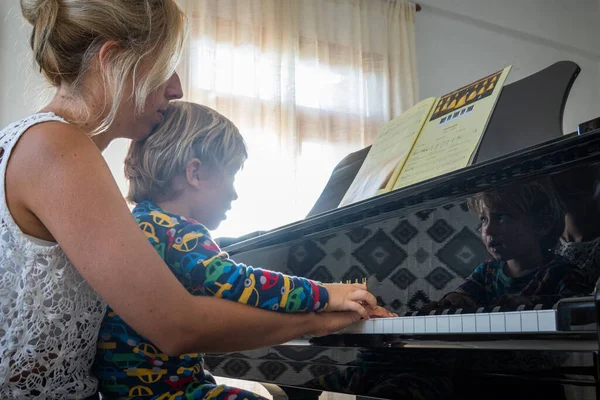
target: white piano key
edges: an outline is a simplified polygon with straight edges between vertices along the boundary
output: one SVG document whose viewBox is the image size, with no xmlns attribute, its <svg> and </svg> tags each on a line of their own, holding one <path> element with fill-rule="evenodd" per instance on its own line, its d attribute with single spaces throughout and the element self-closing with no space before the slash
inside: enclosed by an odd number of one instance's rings
<svg viewBox="0 0 600 400">
<path fill-rule="evenodd" d="M 490 318 L 489 313 L 477 313 L 479 314 L 475 314 L 476 332 L 481 333 L 489 333 L 490 331 Z"/>
<path fill-rule="evenodd" d="M 523 311 L 520 313 L 521 317 L 521 332 L 538 332 L 538 326 L 537 311 L 533 310 L 529 311 Z"/>
<path fill-rule="evenodd" d="M 490 328 L 491 332 L 504 332 L 506 331 L 505 322 L 505 317 L 504 313 L 500 312 L 492 312 L 494 313 L 490 313 Z"/>
<path fill-rule="evenodd" d="M 449 316 L 447 315 L 439 315 L 437 319 L 437 333 L 449 333 L 450 331 L 449 320 Z"/>
<path fill-rule="evenodd" d="M 475 315 L 473 314 L 462 314 L 462 332 L 465 333 L 474 333 L 476 332 L 476 328 Z"/>
<path fill-rule="evenodd" d="M 425 324 L 425 317 L 423 316 L 415 316 L 414 319 L 414 333 L 426 333 Z"/>
<path fill-rule="evenodd" d="M 508 312 L 504 313 L 505 316 L 506 332 L 521 332 L 521 321 L 520 312 Z"/>
<path fill-rule="evenodd" d="M 452 333 L 460 333 L 463 331 L 462 324 L 462 316 L 459 314 L 453 314 L 448 316 L 449 320 L 449 331 Z"/>
<path fill-rule="evenodd" d="M 395 331 L 394 333 L 393 320 L 390 318 L 385 318 L 387 319 L 383 319 L 383 333 L 387 334 L 391 334 L 396 333 Z M 398 333 L 400 333 L 400 332 L 396 332 Z"/>
<path fill-rule="evenodd" d="M 475 333 L 530 332 L 553 332 L 557 331 L 556 318 L 556 309 L 550 310 L 527 310 L 507 312 L 500 312 L 465 314 L 449 314 L 418 316 L 399 317 L 384 319 L 373 319 L 366 321 L 359 321 L 337 333 L 344 334 L 420 334 Z"/>
<path fill-rule="evenodd" d="M 538 330 L 541 332 L 553 332 L 557 330 L 556 321 L 556 310 L 537 310 L 538 324 Z"/>
<path fill-rule="evenodd" d="M 404 333 L 405 333 L 404 328 L 404 321 L 402 321 L 406 318 L 398 317 L 394 317 L 396 318 L 391 318 L 393 321 L 393 333 L 399 334 Z"/>
<path fill-rule="evenodd" d="M 437 324 L 436 319 L 437 321 L 438 316 L 434 315 L 430 316 L 425 316 L 425 329 L 426 333 L 437 333 Z"/>
<path fill-rule="evenodd" d="M 414 323 L 414 317 L 406 317 L 404 318 L 403 319 L 403 333 L 413 333 L 415 332 Z"/>
<path fill-rule="evenodd" d="M 340 332 L 340 333 L 349 334 L 361 334 L 365 333 L 365 325 L 367 321 L 361 320 L 347 327 L 341 331 Z"/>
</svg>

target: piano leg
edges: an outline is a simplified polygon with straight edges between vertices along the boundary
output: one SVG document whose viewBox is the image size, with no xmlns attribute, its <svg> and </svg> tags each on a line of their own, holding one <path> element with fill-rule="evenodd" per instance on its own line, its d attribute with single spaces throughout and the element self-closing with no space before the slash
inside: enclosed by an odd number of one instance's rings
<svg viewBox="0 0 600 400">
<path fill-rule="evenodd" d="M 279 386 L 287 395 L 289 400 L 318 400 L 323 391 L 303 389 L 293 387 Z"/>
</svg>

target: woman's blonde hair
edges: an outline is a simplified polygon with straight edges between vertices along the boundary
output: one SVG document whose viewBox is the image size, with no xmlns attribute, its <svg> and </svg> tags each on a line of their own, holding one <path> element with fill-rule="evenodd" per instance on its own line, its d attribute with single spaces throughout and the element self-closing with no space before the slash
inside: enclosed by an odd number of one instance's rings
<svg viewBox="0 0 600 400">
<path fill-rule="evenodd" d="M 81 85 L 86 72 L 90 70 L 92 62 L 106 42 L 115 41 L 117 45 L 111 49 L 103 66 L 103 83 L 106 108 L 101 112 L 105 117 L 94 122 L 97 127 L 92 133 L 99 133 L 107 129 L 115 119 L 120 104 L 127 96 L 134 96 L 138 113 L 142 110 L 148 94 L 165 82 L 174 72 L 180 57 L 184 36 L 184 14 L 173 0 L 20 0 L 23 15 L 33 27 L 30 39 L 35 61 L 46 78 L 54 86 L 69 85 L 73 96 L 82 100 L 83 96 Z M 125 82 L 133 76 L 133 93 L 124 93 Z M 150 68 L 139 69 L 143 60 L 151 60 Z M 91 116 L 88 111 L 87 119 L 91 120 L 99 116 Z"/>
<path fill-rule="evenodd" d="M 565 208 L 549 178 L 542 178 L 534 181 L 523 183 L 517 183 L 479 193 L 468 199 L 469 208 L 481 215 L 483 211 L 483 206 L 501 208 L 517 219 L 527 215 L 532 218 L 537 227 L 548 226 L 550 231 L 541 239 L 542 250 L 550 249 L 556 245 L 565 228 Z"/>
<path fill-rule="evenodd" d="M 156 201 L 160 199 L 171 199 L 179 194 L 174 193 L 171 183 L 176 176 L 185 174 L 187 163 L 197 157 L 203 164 L 222 170 L 239 170 L 248 156 L 246 145 L 238 129 L 230 120 L 211 108 L 190 102 L 174 101 L 169 104 L 162 124 L 157 127 L 146 140 L 131 143 L 125 162 L 125 175 L 129 182 L 128 200 L 133 203 L 139 203 L 145 200 Z"/>
</svg>

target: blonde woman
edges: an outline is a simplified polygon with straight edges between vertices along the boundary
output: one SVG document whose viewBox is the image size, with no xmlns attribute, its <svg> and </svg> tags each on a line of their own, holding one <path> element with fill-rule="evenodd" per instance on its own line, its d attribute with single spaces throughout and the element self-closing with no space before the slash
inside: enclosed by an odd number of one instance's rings
<svg viewBox="0 0 600 400">
<path fill-rule="evenodd" d="M 56 95 L 41 111 L 0 130 L 2 195 L 0 202 L 0 398 L 80 399 L 95 394 L 98 381 L 90 375 L 100 325 L 108 303 L 131 327 L 157 345 L 161 351 L 172 356 L 190 352 L 241 350 L 276 344 L 307 333 L 324 334 L 341 328 L 369 313 L 359 302 L 374 304 L 374 298 L 362 286 L 342 285 L 329 288 L 330 310 L 351 310 L 347 312 L 273 316 L 268 312 L 216 298 L 193 296 L 179 283 L 139 229 L 100 153 L 115 137 L 143 140 L 162 119 L 170 100 L 182 97 L 179 80 L 174 71 L 183 40 L 183 16 L 173 0 L 21 0 L 22 13 L 32 26 L 31 47 L 40 70 L 56 89 Z M 244 337 L 229 334 L 233 320 L 249 334 Z"/>
</svg>

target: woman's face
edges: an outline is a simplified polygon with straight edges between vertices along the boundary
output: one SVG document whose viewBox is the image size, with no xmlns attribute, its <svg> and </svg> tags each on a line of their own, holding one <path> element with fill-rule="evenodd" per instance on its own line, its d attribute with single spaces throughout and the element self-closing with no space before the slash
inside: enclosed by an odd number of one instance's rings
<svg viewBox="0 0 600 400">
<path fill-rule="evenodd" d="M 132 97 L 125 100 L 122 105 L 118 116 L 113 124 L 112 129 L 118 133 L 116 137 L 122 137 L 137 141 L 146 139 L 155 127 L 163 121 L 165 111 L 169 101 L 182 98 L 183 94 L 180 80 L 178 75 L 175 72 L 168 80 L 148 95 L 143 110 L 138 114 L 135 109 L 135 99 Z M 125 93 L 132 93 L 130 91 Z"/>
</svg>

